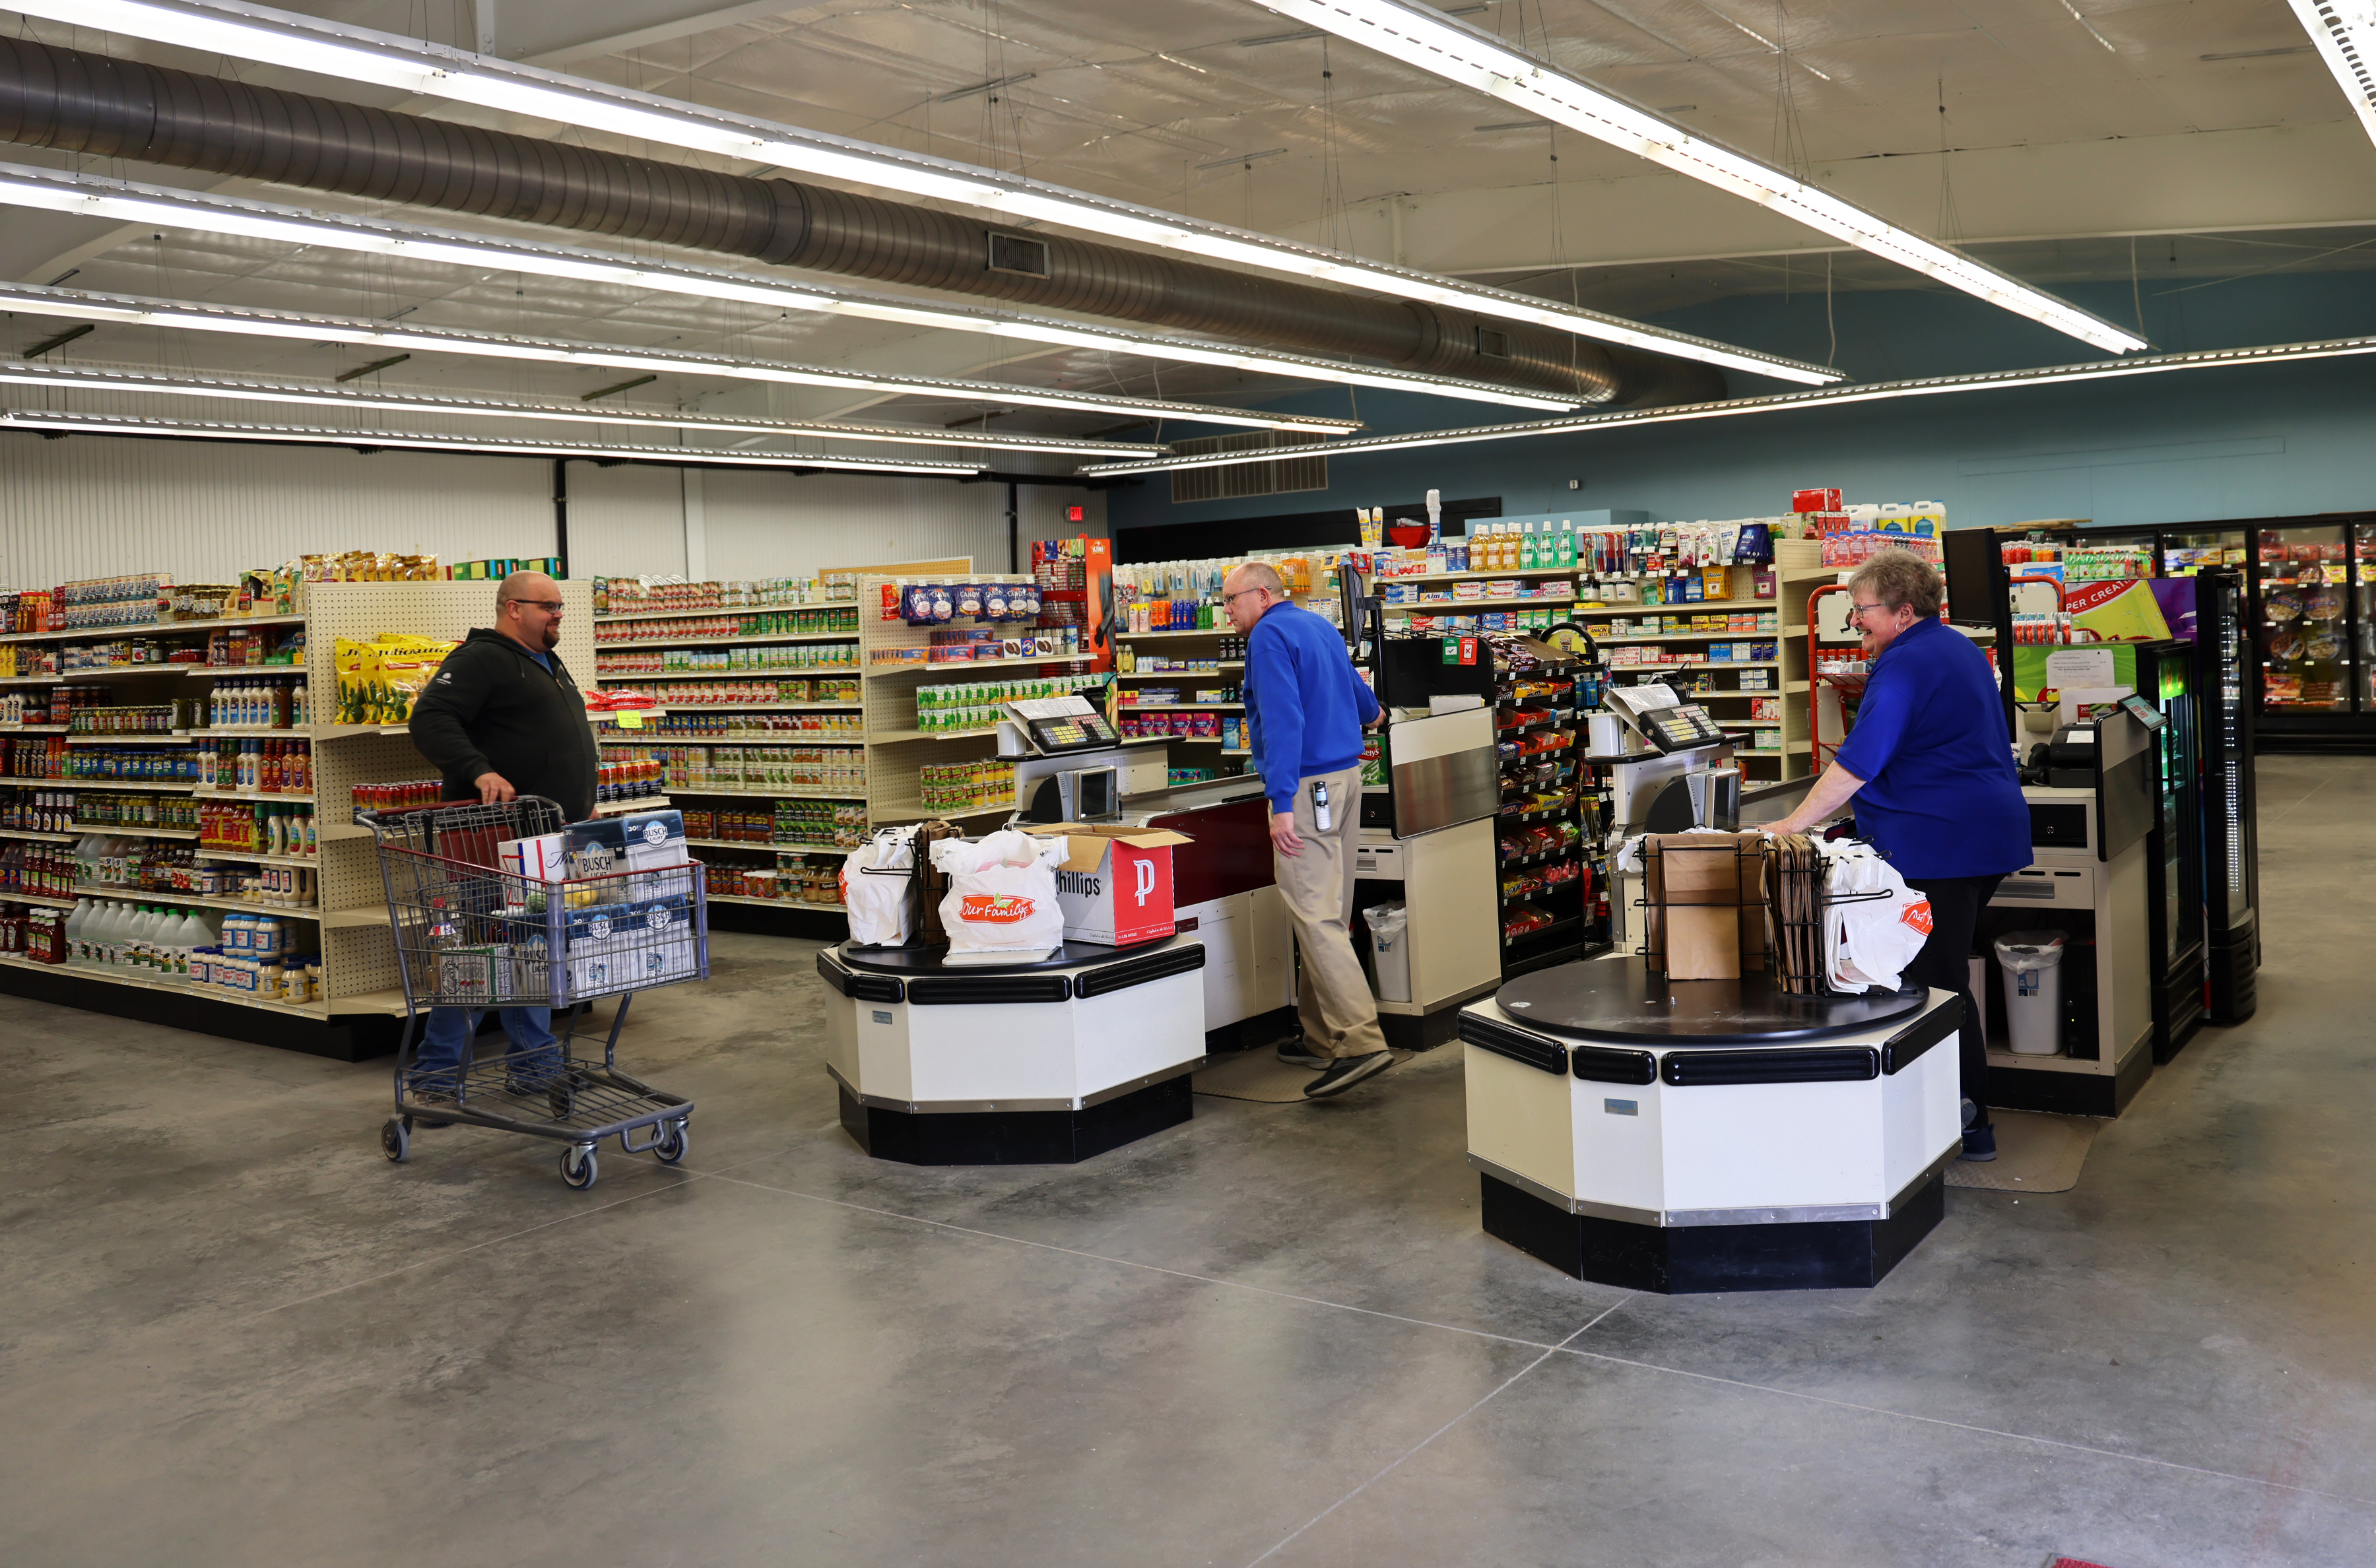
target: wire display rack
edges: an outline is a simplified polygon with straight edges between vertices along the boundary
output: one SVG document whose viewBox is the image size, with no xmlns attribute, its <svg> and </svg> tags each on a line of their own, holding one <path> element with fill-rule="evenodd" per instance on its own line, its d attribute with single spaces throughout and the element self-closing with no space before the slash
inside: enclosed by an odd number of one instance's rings
<svg viewBox="0 0 2376 1568">
<path fill-rule="evenodd" d="M 543 880 L 503 869 L 498 846 L 564 831 L 563 811 L 551 800 L 525 797 L 495 805 L 467 802 L 399 812 L 357 812 L 377 847 L 408 1017 L 394 1075 L 396 1111 L 382 1127 L 382 1150 L 392 1162 L 407 1160 L 413 1128 L 458 1123 L 562 1142 L 561 1174 L 573 1189 L 591 1188 L 600 1174 L 595 1146 L 615 1136 L 625 1153 L 648 1153 L 672 1166 L 687 1153 L 693 1100 L 647 1085 L 618 1068 L 615 1049 L 636 992 L 707 978 L 709 969 L 704 868 L 671 854 L 665 864 L 638 864 L 636 846 L 596 844 L 583 861 L 610 868 L 565 880 Z M 563 1009 L 608 995 L 620 998 L 600 1058 L 574 1053 L 575 1018 L 551 1045 L 519 1046 L 493 1061 L 471 1061 L 467 1037 L 461 1066 L 421 1065 L 418 1054 L 428 1016 L 440 1008 L 464 1011 L 469 1036 L 485 1009 Z"/>
</svg>

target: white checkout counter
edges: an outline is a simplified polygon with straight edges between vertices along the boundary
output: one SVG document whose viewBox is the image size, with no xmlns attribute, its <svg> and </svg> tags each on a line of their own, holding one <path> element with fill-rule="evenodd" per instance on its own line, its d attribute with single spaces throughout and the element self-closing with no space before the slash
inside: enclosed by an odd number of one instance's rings
<svg viewBox="0 0 2376 1568">
<path fill-rule="evenodd" d="M 1769 977 L 1671 982 L 1626 956 L 1584 961 L 1521 977 L 1462 1011 L 1470 1162 L 1479 1170 L 1484 1229 L 1572 1276 L 1599 1283 L 1663 1293 L 1871 1287 L 1887 1274 L 1943 1216 L 1943 1172 L 1962 1150 L 1956 1040 L 1962 1002 L 1942 990 L 1852 996 L 1782 994 Z"/>
<path fill-rule="evenodd" d="M 842 1125 L 861 1146 L 874 1157 L 924 1165 L 1073 1163 L 1189 1120 L 1194 1115 L 1189 1075 L 1206 1063 L 1200 972 L 1206 952 L 1194 938 L 1174 937 L 1122 950 L 1068 942 L 1042 959 L 1011 964 L 948 964 L 944 948 L 873 948 L 843 944 L 817 954 L 817 971 L 835 994 L 827 1003 L 826 1064 L 838 1087 Z"/>
</svg>

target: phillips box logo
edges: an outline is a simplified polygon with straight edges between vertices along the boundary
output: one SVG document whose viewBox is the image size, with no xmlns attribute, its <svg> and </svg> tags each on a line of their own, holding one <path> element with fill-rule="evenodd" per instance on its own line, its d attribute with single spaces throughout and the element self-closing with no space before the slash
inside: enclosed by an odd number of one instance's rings
<svg viewBox="0 0 2376 1568">
<path fill-rule="evenodd" d="M 1015 923 L 1030 918 L 1036 907 L 1034 899 L 1027 897 L 1005 895 L 968 895 L 963 898 L 960 909 L 961 918 L 969 922 Z"/>
</svg>

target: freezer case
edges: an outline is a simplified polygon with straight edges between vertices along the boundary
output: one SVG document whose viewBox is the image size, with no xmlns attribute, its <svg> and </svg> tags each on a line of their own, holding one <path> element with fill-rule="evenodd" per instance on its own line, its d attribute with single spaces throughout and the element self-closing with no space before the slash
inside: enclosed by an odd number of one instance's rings
<svg viewBox="0 0 2376 1568">
<path fill-rule="evenodd" d="M 2365 634 L 2356 558 L 2363 537 L 2376 547 L 2375 518 L 2340 518 L 2316 521 L 2273 520 L 2254 527 L 2250 624 L 2256 646 L 2257 735 L 2262 750 L 2376 751 L 2376 704 L 2369 701 L 2370 666 L 2364 657 Z"/>
</svg>

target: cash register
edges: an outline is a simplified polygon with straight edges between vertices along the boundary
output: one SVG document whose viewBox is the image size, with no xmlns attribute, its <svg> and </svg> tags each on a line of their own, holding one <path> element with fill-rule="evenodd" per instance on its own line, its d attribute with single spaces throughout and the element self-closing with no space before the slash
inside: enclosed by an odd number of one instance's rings
<svg viewBox="0 0 2376 1568">
<path fill-rule="evenodd" d="M 1125 766 L 1118 733 L 1105 715 L 1082 695 L 1071 694 L 1057 696 L 1018 699 L 1005 703 L 999 727 L 999 755 L 1016 762 L 1017 820 L 1022 823 L 1097 822 L 1119 819 Z"/>
</svg>

